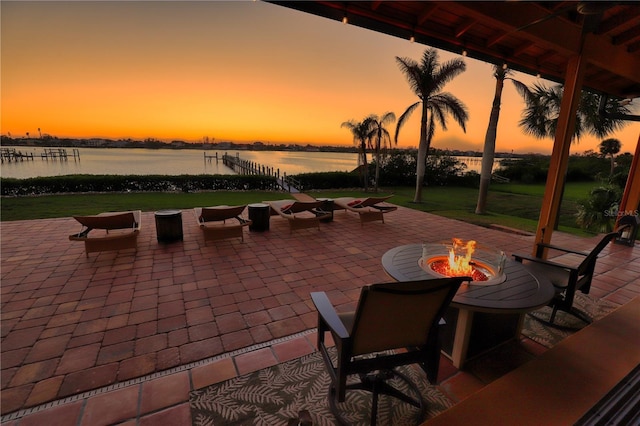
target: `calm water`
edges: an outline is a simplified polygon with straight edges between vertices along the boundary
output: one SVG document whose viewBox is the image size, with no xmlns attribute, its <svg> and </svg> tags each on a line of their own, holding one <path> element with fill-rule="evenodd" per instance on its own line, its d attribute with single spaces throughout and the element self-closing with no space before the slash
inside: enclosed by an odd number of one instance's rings
<svg viewBox="0 0 640 426">
<path fill-rule="evenodd" d="M 68 160 L 52 159 L 41 159 L 42 148 L 24 147 L 2 147 L 13 148 L 23 153 L 33 153 L 34 161 L 9 162 L 4 161 L 1 166 L 1 177 L 24 178 L 43 176 L 54 176 L 76 174 L 104 174 L 125 175 L 129 174 L 148 175 L 157 174 L 161 175 L 236 174 L 220 162 L 204 160 L 204 150 L 196 150 L 101 148 L 79 148 L 79 159 L 73 159 L 71 148 L 66 148 Z M 224 154 L 239 155 L 241 159 L 246 160 L 277 169 L 289 175 L 312 172 L 341 171 L 351 171 L 357 167 L 357 154 L 349 153 L 278 151 L 257 151 L 207 150 L 207 156 L 213 156 L 217 153 L 220 158 Z M 480 158 L 457 157 L 468 165 L 467 171 L 474 170 L 480 172 Z"/>
<path fill-rule="evenodd" d="M 235 174 L 235 172 L 214 159 L 205 161 L 203 150 L 140 149 L 110 148 L 79 148 L 80 159 L 73 159 L 71 148 L 66 148 L 68 160 L 52 159 L 45 160 L 40 157 L 44 149 L 28 147 L 14 147 L 23 153 L 33 153 L 34 161 L 3 162 L 1 166 L 1 177 L 26 178 L 40 176 L 54 176 L 74 174 L 103 174 L 124 175 L 131 174 L 146 175 L 157 174 L 162 175 Z M 357 153 L 300 152 L 284 151 L 257 151 L 207 150 L 207 156 L 214 156 L 217 152 L 219 159 L 224 154 L 239 155 L 241 159 L 250 161 L 266 166 L 280 169 L 280 173 L 286 173 L 290 175 L 309 172 L 340 171 L 351 171 L 357 167 Z"/>
</svg>

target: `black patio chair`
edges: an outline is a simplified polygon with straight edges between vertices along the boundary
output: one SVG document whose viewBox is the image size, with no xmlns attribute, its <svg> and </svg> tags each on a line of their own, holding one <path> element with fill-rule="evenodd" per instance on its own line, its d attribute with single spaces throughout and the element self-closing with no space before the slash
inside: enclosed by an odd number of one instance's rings
<svg viewBox="0 0 640 426">
<path fill-rule="evenodd" d="M 341 424 L 347 423 L 338 411 L 337 402 L 345 402 L 346 389 L 360 389 L 372 392 L 371 424 L 376 425 L 378 395 L 385 394 L 398 398 L 418 408 L 420 419 L 424 413 L 424 402 L 415 384 L 394 368 L 410 364 L 420 364 L 425 371 L 430 382 L 435 383 L 438 372 L 440 352 L 438 341 L 438 328 L 445 311 L 462 282 L 471 279 L 458 277 L 428 280 L 377 284 L 363 287 L 356 311 L 338 314 L 324 292 L 310 293 L 318 312 L 318 346 L 331 377 L 329 404 L 332 412 Z M 398 378 L 406 383 L 417 397 L 413 397 L 403 393 L 388 383 L 390 378 Z M 335 366 L 324 338 L 328 331 L 334 339 L 337 353 L 337 361 Z M 347 376 L 358 374 L 360 379 L 357 383 L 347 384 Z"/>
<path fill-rule="evenodd" d="M 520 254 L 513 254 L 515 260 L 525 264 L 535 273 L 539 273 L 547 277 L 554 286 L 556 294 L 549 304 L 552 310 L 549 320 L 544 320 L 536 316 L 534 318 L 550 325 L 556 325 L 554 321 L 558 310 L 566 312 L 580 319 L 588 324 L 592 322 L 591 318 L 585 313 L 573 306 L 576 292 L 580 291 L 585 294 L 589 293 L 598 256 L 605 247 L 618 236 L 625 227 L 621 227 L 617 231 L 606 234 L 590 252 L 583 252 L 548 244 L 537 243 L 537 254 L 541 257 L 544 249 L 553 250 L 563 253 L 560 257 L 549 260 L 537 257 Z"/>
</svg>

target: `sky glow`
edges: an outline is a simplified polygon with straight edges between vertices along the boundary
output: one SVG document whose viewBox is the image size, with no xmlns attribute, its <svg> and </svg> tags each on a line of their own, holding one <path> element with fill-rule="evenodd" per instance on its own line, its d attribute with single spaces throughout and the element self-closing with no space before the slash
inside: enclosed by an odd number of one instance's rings
<svg viewBox="0 0 640 426">
<path fill-rule="evenodd" d="M 216 141 L 350 145 L 353 139 L 348 130 L 340 127 L 341 122 L 392 111 L 398 116 L 416 100 L 397 65 L 395 56 L 419 60 L 426 46 L 259 1 L 226 1 L 59 2 L 1 1 L 2 28 L 1 133 L 13 137 L 38 136 L 38 131 L 57 137 L 94 137 L 202 141 L 205 136 Z M 432 146 L 442 149 L 482 150 L 495 84 L 490 65 L 466 57 L 467 71 L 445 87 L 467 105 L 470 117 L 466 134 L 451 119 L 447 131 L 438 129 Z M 496 148 L 499 152 L 533 152 L 550 153 L 553 140 L 540 140 L 525 136 L 517 125 L 524 104 L 509 81 L 505 85 Z M 633 152 L 640 133 L 640 123 L 632 123 L 612 136 L 622 141 L 622 152 Z M 400 135 L 398 147 L 417 147 L 420 114 L 416 112 Z M 598 139 L 588 136 L 573 145 L 572 152 L 597 151 Z M 538 79 L 517 72 L 514 77 L 530 85 Z M 462 56 L 441 51 L 441 62 Z M 395 124 L 388 128 L 393 135 Z"/>
</svg>

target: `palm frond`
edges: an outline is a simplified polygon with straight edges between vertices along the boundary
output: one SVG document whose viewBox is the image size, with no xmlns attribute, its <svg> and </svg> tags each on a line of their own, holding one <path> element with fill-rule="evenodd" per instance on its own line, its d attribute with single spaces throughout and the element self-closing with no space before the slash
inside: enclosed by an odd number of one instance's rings
<svg viewBox="0 0 640 426">
<path fill-rule="evenodd" d="M 402 73 L 404 74 L 409 85 L 411 89 L 416 95 L 420 96 L 420 83 L 421 81 L 420 68 L 418 64 L 415 60 L 408 58 L 404 58 L 396 57 L 396 60 Z"/>
<path fill-rule="evenodd" d="M 451 93 L 445 92 L 437 95 L 431 98 L 431 101 L 439 107 L 443 112 L 443 113 L 451 115 L 455 121 L 459 124 L 462 129 L 466 132 L 466 122 L 468 119 L 468 111 L 466 105 Z"/>
<path fill-rule="evenodd" d="M 409 118 L 418 106 L 422 104 L 422 102 L 418 101 L 407 108 L 398 119 L 395 132 L 394 141 L 397 143 L 399 132 Z"/>
<path fill-rule="evenodd" d="M 455 59 L 447 62 L 440 67 L 436 73 L 433 78 L 434 90 L 436 92 L 440 90 L 449 82 L 462 73 L 466 71 L 466 64 L 463 60 L 459 59 Z"/>
</svg>

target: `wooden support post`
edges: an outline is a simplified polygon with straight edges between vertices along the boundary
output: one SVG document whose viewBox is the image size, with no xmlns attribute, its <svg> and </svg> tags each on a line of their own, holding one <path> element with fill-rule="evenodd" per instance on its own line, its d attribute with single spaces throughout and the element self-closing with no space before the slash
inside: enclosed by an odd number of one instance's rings
<svg viewBox="0 0 640 426">
<path fill-rule="evenodd" d="M 533 251 L 533 255 L 545 257 L 546 253 L 537 251 L 537 243 L 550 243 L 552 234 L 557 224 L 559 212 L 565 180 L 568 162 L 570 147 L 574 133 L 577 108 L 580 101 L 582 82 L 586 66 L 583 57 L 579 55 L 569 60 L 560 111 L 552 154 L 540 214 Z"/>
<path fill-rule="evenodd" d="M 637 212 L 640 207 L 640 134 L 639 136 L 634 156 L 631 165 L 625 188 L 619 208 L 619 212 L 623 213 L 626 212 Z M 617 226 L 617 222 L 622 215 L 619 215 L 616 221 L 616 228 Z"/>
</svg>

